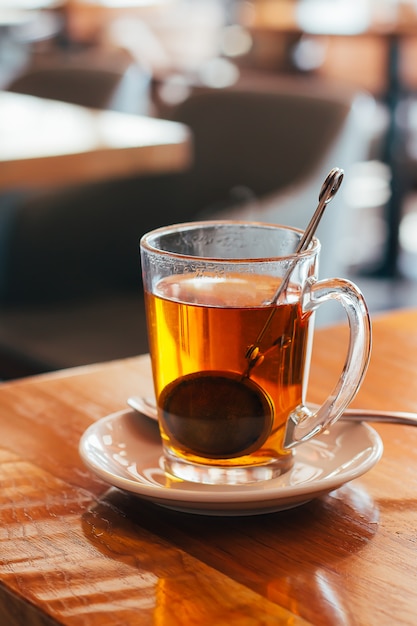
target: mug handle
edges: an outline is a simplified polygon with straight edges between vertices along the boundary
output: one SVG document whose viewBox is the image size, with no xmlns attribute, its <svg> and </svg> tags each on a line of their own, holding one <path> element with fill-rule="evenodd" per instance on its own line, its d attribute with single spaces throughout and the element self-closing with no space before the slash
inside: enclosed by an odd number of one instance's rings
<svg viewBox="0 0 417 626">
<path fill-rule="evenodd" d="M 289 449 L 317 435 L 340 418 L 345 409 L 356 395 L 367 369 L 370 360 L 372 338 L 370 317 L 366 303 L 362 294 L 355 284 L 345 279 L 333 278 L 317 281 L 312 278 L 307 281 L 302 298 L 302 312 L 312 313 L 322 304 L 331 300 L 336 300 L 342 305 L 346 312 L 350 330 L 348 350 L 342 373 L 332 392 L 320 407 L 314 412 L 303 406 L 297 407 L 290 415 L 287 421 L 284 443 L 284 448 Z"/>
</svg>

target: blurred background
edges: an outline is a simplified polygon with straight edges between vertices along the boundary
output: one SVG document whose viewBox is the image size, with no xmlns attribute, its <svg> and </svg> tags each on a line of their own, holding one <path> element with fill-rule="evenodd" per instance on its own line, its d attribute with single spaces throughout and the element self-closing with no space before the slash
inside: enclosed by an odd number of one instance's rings
<svg viewBox="0 0 417 626">
<path fill-rule="evenodd" d="M 0 0 L 0 91 L 68 102 L 80 106 L 184 123 L 192 131 L 193 153 L 190 167 L 184 171 L 111 177 L 107 180 L 68 186 L 49 184 L 36 189 L 23 178 L 20 184 L 0 191 L 0 374 L 3 379 L 131 355 L 147 350 L 137 240 L 148 229 L 171 222 L 210 217 L 239 217 L 304 226 L 316 205 L 320 186 L 329 167 L 342 166 L 346 174 L 340 194 L 326 214 L 320 237 L 324 248 L 321 275 L 345 275 L 360 286 L 374 315 L 385 309 L 417 305 L 417 0 Z M 9 158 L 1 153 L 1 126 L 10 127 L 11 120 L 4 116 L 0 126 L 0 166 Z M 318 323 L 338 321 L 339 312 L 329 310 Z M 14 132 L 19 133 L 19 117 L 15 111 Z"/>
</svg>

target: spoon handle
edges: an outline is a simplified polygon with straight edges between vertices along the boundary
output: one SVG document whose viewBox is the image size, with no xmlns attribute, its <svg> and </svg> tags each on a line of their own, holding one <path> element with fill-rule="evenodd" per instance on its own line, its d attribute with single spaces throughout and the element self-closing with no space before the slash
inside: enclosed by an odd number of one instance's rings
<svg viewBox="0 0 417 626">
<path fill-rule="evenodd" d="M 343 418 L 353 421 L 360 421 L 384 423 L 390 423 L 417 426 L 417 413 L 397 411 L 390 411 L 366 409 L 354 408 L 347 408 L 343 414 Z M 152 419 L 157 419 L 157 413 L 155 403 L 153 399 L 135 396 L 128 398 L 127 404 L 133 409 Z"/>
<path fill-rule="evenodd" d="M 311 242 L 327 205 L 335 195 L 340 187 L 344 176 L 343 170 L 339 168 L 333 168 L 327 176 L 320 191 L 319 199 L 319 203 L 315 211 L 299 242 L 294 254 L 298 255 L 303 251 L 307 249 Z M 245 357 L 248 361 L 244 376 L 249 378 L 252 370 L 264 357 L 265 353 L 261 356 L 260 345 L 277 311 L 277 307 L 274 306 L 270 312 L 254 343 L 248 347 Z M 297 263 L 297 257 L 294 256 L 271 301 L 272 305 L 278 304 L 281 295 L 286 291 L 291 279 L 292 273 Z"/>
<path fill-rule="evenodd" d="M 411 412 L 389 411 L 366 409 L 355 409 L 351 408 L 344 411 L 343 416 L 350 420 L 357 421 L 375 422 L 384 423 L 392 423 L 417 426 L 417 414 Z"/>
</svg>

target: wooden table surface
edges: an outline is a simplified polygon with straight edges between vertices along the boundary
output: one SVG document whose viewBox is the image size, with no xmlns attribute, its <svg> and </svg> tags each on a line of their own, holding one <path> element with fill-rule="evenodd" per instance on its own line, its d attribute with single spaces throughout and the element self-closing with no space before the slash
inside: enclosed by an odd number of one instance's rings
<svg viewBox="0 0 417 626">
<path fill-rule="evenodd" d="M 0 387 L 0 623 L 5 625 L 142 626 L 309 624 L 328 626 L 416 624 L 417 607 L 417 428 L 395 425 L 375 425 L 384 442 L 384 456 L 367 474 L 303 506 L 277 513 L 247 517 L 207 517 L 167 510 L 103 484 L 83 465 L 78 453 L 79 437 L 92 422 L 124 407 L 127 395 L 145 393 L 150 385 L 149 360 L 145 356 L 3 383 Z M 369 408 L 417 410 L 417 309 L 380 315 L 373 320 L 374 344 L 370 368 L 354 405 Z M 346 329 L 337 326 L 318 330 L 315 343 L 309 400 L 319 400 L 339 366 L 338 345 L 346 340 Z"/>
<path fill-rule="evenodd" d="M 0 91 L 0 191 L 20 187 L 40 187 L 45 185 L 83 183 L 114 177 L 183 170 L 189 164 L 191 157 L 190 133 L 185 126 L 174 122 L 142 116 L 130 115 L 112 111 L 98 111 L 70 104 L 15 93 Z"/>
</svg>

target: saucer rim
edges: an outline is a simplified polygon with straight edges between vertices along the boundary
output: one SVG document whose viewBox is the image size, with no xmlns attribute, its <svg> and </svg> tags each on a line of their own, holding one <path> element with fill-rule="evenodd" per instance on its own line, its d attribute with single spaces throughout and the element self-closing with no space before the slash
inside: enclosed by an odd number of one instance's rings
<svg viewBox="0 0 417 626">
<path fill-rule="evenodd" d="M 82 434 L 79 444 L 79 453 L 86 466 L 108 484 L 168 508 L 185 511 L 209 514 L 229 514 L 240 505 L 242 510 L 250 510 L 251 514 L 255 513 L 254 509 L 264 506 L 270 511 L 287 509 L 300 505 L 335 489 L 369 471 L 381 458 L 383 451 L 383 442 L 376 430 L 364 422 L 349 422 L 349 419 L 341 419 L 332 426 L 332 436 L 338 428 L 346 437 L 346 430 L 356 430 L 358 435 L 366 433 L 367 439 L 362 451 L 370 450 L 365 459 L 356 466 L 333 476 L 310 480 L 291 486 L 279 485 L 280 477 L 264 481 L 242 485 L 202 485 L 181 480 L 182 485 L 187 485 L 187 489 L 178 490 L 160 485 L 150 485 L 140 481 L 117 474 L 104 468 L 90 458 L 86 445 L 90 437 L 106 422 L 118 420 L 130 414 L 136 417 L 137 413 L 129 408 L 112 413 L 92 423 Z M 318 437 L 303 444 L 303 448 L 313 444 L 316 440 L 330 435 L 324 433 Z M 215 513 L 220 508 L 222 513 Z"/>
</svg>

